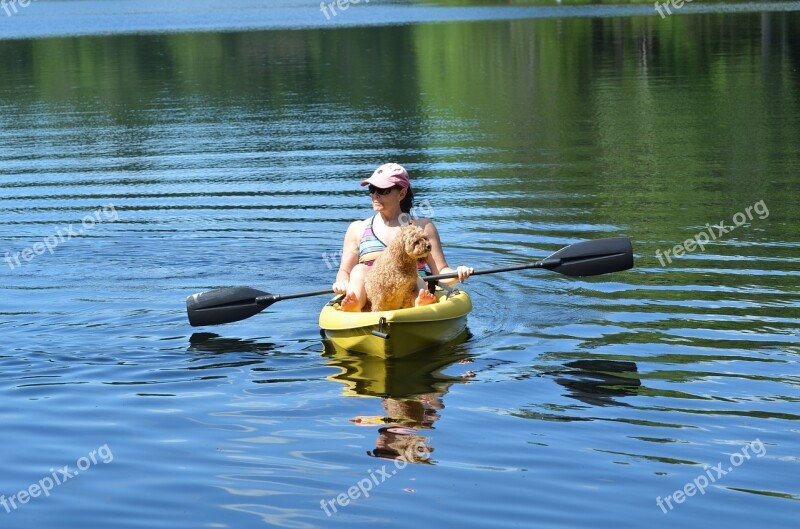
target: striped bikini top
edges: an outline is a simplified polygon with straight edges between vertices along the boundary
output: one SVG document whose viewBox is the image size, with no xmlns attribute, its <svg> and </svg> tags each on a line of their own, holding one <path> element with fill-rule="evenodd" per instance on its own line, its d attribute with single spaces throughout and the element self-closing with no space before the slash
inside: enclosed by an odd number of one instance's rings
<svg viewBox="0 0 800 529">
<path fill-rule="evenodd" d="M 374 215 L 372 218 L 368 219 L 368 223 L 361 237 L 359 244 L 359 262 L 371 267 L 377 257 L 387 246 L 384 242 L 379 239 L 373 230 L 373 224 L 375 217 Z M 426 275 L 427 271 L 425 263 L 418 263 L 418 270 L 421 276 Z"/>
</svg>

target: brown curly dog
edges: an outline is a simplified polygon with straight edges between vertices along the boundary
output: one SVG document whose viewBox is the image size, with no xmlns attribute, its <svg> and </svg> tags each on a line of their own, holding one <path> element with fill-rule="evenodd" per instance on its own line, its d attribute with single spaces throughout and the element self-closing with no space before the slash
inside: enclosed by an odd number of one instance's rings
<svg viewBox="0 0 800 529">
<path fill-rule="evenodd" d="M 417 266 L 418 261 L 426 259 L 431 249 L 431 244 L 422 229 L 416 226 L 403 226 L 396 237 L 378 257 L 365 280 L 366 293 L 373 312 L 411 307 L 415 305 L 419 290 L 418 283 L 419 276 Z"/>
</svg>

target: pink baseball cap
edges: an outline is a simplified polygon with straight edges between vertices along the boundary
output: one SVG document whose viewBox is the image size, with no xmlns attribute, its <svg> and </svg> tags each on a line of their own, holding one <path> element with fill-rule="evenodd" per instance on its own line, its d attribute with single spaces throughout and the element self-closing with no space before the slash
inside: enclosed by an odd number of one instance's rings
<svg viewBox="0 0 800 529">
<path fill-rule="evenodd" d="M 395 186 L 399 186 L 403 188 L 408 188 L 410 184 L 407 171 L 400 165 L 396 163 L 388 163 L 377 168 L 369 178 L 361 182 L 361 187 L 370 184 L 383 189 L 389 188 Z"/>
</svg>

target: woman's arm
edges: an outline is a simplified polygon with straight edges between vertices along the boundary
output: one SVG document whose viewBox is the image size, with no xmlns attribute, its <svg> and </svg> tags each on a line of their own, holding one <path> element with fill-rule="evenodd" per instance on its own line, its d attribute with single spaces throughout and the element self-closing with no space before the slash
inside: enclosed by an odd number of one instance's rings
<svg viewBox="0 0 800 529">
<path fill-rule="evenodd" d="M 449 273 L 458 273 L 458 279 L 441 280 L 442 283 L 449 284 L 453 284 L 458 281 L 463 282 L 473 273 L 473 268 L 465 266 L 458 266 L 455 270 L 449 267 L 443 252 L 442 246 L 438 231 L 434 224 L 428 219 L 414 219 L 414 224 L 422 228 L 427 236 L 431 244 L 431 251 L 428 257 L 427 263 L 433 275 Z"/>
<path fill-rule="evenodd" d="M 350 224 L 345 235 L 341 255 L 340 266 L 334 283 L 331 290 L 338 294 L 346 294 L 350 273 L 357 263 L 359 258 L 358 251 L 359 242 L 363 231 L 363 221 L 355 221 Z"/>
</svg>

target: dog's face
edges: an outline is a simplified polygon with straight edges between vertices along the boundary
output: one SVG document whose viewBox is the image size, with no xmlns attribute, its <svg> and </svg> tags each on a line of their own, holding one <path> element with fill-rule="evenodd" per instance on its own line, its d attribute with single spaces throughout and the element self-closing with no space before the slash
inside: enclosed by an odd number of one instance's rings
<svg viewBox="0 0 800 529">
<path fill-rule="evenodd" d="M 426 259 L 431 250 L 431 245 L 427 237 L 424 233 L 422 229 L 416 226 L 404 226 L 397 237 L 401 237 L 404 248 L 406 254 L 413 257 L 418 260 L 421 261 Z"/>
</svg>

